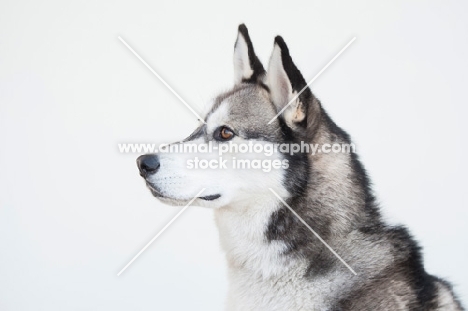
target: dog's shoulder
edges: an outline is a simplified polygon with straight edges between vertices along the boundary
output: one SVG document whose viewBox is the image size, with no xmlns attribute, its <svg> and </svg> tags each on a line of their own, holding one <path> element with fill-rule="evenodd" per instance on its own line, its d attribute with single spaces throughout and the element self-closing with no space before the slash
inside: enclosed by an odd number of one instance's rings
<svg viewBox="0 0 468 311">
<path fill-rule="evenodd" d="M 453 292 L 451 285 L 446 281 L 428 274 L 424 267 L 421 248 L 405 227 L 401 226 L 393 226 L 382 225 L 372 228 L 365 228 L 359 231 L 365 238 L 377 244 L 387 245 L 386 249 L 391 252 L 385 257 L 392 260 L 387 262 L 383 270 L 376 269 L 365 271 L 366 280 L 356 283 L 354 289 L 338 300 L 336 306 L 337 310 L 422 310 L 426 311 L 439 310 L 452 310 L 456 311 L 463 310 L 460 303 Z M 372 263 L 377 266 L 379 262 Z M 369 248 L 367 252 L 373 252 Z"/>
</svg>

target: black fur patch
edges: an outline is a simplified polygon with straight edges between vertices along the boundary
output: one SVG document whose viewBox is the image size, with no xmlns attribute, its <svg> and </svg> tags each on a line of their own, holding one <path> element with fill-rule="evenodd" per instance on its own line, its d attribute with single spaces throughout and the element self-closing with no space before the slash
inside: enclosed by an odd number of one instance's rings
<svg viewBox="0 0 468 311">
<path fill-rule="evenodd" d="M 283 183 L 288 191 L 296 196 L 306 196 L 306 188 L 308 183 L 309 171 L 309 163 L 308 154 L 299 152 L 292 155 L 288 153 L 284 153 L 283 155 L 286 160 L 288 160 L 289 168 L 287 169 L 285 178 Z M 292 129 L 287 126 L 283 118 L 282 117 L 278 118 L 280 123 L 281 131 L 283 138 L 283 143 L 291 143 L 300 144 L 300 139 L 296 138 Z"/>
<path fill-rule="evenodd" d="M 423 261 L 421 253 L 421 249 L 410 235 L 406 228 L 399 226 L 390 229 L 388 235 L 392 236 L 396 243 L 396 247 L 403 246 L 409 253 L 405 260 L 399 263 L 400 268 L 407 277 L 414 292 L 417 298 L 417 302 L 412 310 L 417 310 L 418 308 L 422 310 L 435 310 L 437 303 L 436 299 L 437 289 L 435 283 L 436 278 L 428 274 L 425 270 L 423 265 Z"/>
</svg>

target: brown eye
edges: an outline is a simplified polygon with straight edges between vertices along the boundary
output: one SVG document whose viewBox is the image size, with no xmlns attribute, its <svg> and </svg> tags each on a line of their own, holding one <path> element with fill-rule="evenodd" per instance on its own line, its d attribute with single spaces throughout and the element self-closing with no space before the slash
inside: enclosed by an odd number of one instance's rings
<svg viewBox="0 0 468 311">
<path fill-rule="evenodd" d="M 221 127 L 218 132 L 216 136 L 215 134 L 215 139 L 223 141 L 226 141 L 232 139 L 234 135 L 234 132 L 230 129 L 226 127 Z"/>
</svg>

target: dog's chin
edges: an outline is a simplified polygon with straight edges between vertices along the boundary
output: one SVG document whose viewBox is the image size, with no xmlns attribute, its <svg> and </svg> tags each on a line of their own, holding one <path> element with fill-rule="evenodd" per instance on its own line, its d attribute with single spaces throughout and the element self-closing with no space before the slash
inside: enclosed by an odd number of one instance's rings
<svg viewBox="0 0 468 311">
<path fill-rule="evenodd" d="M 171 205 L 182 205 L 187 202 L 189 200 L 185 200 L 167 196 L 165 195 L 151 183 L 147 182 L 147 188 L 150 190 L 151 194 L 162 202 Z"/>
<path fill-rule="evenodd" d="M 169 205 L 178 206 L 184 205 L 188 203 L 192 199 L 185 199 L 172 197 L 162 194 L 160 190 L 158 190 L 155 186 L 148 182 L 147 181 L 147 186 L 150 191 L 154 197 L 155 197 L 162 202 Z M 219 194 L 215 194 L 213 195 L 209 195 L 196 198 L 205 201 L 214 201 L 221 197 L 221 195 Z"/>
<path fill-rule="evenodd" d="M 163 203 L 168 205 L 175 206 L 182 206 L 186 205 L 189 201 L 190 200 L 183 200 L 177 199 L 161 196 L 157 196 L 157 199 Z"/>
</svg>

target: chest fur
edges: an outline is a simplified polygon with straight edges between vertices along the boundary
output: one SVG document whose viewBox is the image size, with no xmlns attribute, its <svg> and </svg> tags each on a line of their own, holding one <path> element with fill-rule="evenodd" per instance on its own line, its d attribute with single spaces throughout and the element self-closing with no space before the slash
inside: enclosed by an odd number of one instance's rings
<svg viewBox="0 0 468 311">
<path fill-rule="evenodd" d="M 283 254 L 287 246 L 281 241 L 267 241 L 265 234 L 270 217 L 274 210 L 264 208 L 256 210 L 251 209 L 240 212 L 239 210 L 222 210 L 216 211 L 215 218 L 219 229 L 221 245 L 226 254 L 228 265 L 230 286 L 226 306 L 227 310 L 327 310 L 329 302 L 334 300 L 336 296 L 336 290 L 340 288 L 339 284 L 341 275 L 329 275 L 313 280 L 305 277 L 308 262 L 304 260 L 293 259 Z"/>
</svg>

